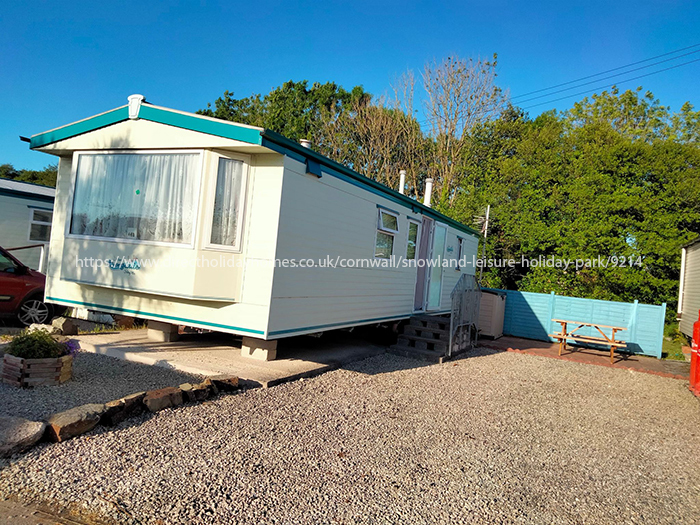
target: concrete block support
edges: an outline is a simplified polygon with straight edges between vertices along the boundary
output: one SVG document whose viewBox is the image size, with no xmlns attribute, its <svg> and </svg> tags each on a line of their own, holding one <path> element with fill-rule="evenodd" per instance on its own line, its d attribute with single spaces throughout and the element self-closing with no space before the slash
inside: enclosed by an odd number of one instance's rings
<svg viewBox="0 0 700 525">
<path fill-rule="evenodd" d="M 258 360 L 269 361 L 276 359 L 277 345 L 278 340 L 266 340 L 249 337 L 243 337 L 242 339 L 241 356 Z"/>
<path fill-rule="evenodd" d="M 172 342 L 178 340 L 178 325 L 158 321 L 148 320 L 148 339 L 153 341 L 162 342 Z"/>
</svg>

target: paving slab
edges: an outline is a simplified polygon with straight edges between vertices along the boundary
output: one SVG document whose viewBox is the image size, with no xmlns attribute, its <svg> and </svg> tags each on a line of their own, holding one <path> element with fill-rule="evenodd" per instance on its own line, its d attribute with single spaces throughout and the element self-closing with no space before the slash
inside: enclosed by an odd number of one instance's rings
<svg viewBox="0 0 700 525">
<path fill-rule="evenodd" d="M 517 352 L 586 364 L 625 369 L 677 379 L 689 380 L 689 363 L 683 361 L 663 360 L 641 355 L 614 353 L 614 364 L 610 363 L 609 351 L 570 346 L 559 356 L 559 344 L 514 337 L 505 336 L 495 340 L 479 340 L 479 346 L 497 350 Z"/>
<path fill-rule="evenodd" d="M 260 361 L 240 356 L 241 340 L 233 335 L 216 333 L 204 334 L 182 334 L 177 342 L 155 342 L 148 339 L 146 330 L 127 330 L 84 335 L 78 336 L 83 350 L 124 360 L 173 369 L 186 373 L 207 376 L 234 375 L 251 386 L 269 387 L 285 382 L 316 375 L 338 368 L 348 363 L 384 353 L 387 347 L 370 343 L 349 333 L 335 334 L 326 338 L 298 337 L 281 340 L 278 347 L 278 358 L 273 361 Z"/>
<path fill-rule="evenodd" d="M 15 525 L 83 525 L 83 522 L 76 521 L 72 518 L 59 516 L 47 509 L 40 509 L 34 506 L 25 505 L 9 500 L 0 500 L 0 523 Z"/>
</svg>

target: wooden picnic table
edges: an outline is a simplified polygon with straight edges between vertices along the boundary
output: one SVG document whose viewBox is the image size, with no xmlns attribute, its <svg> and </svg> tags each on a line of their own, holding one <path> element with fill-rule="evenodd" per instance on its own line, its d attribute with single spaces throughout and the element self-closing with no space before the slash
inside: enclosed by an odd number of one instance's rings
<svg viewBox="0 0 700 525">
<path fill-rule="evenodd" d="M 616 339 L 616 333 L 620 331 L 626 330 L 626 328 L 617 326 L 568 320 L 552 319 L 553 322 L 558 322 L 561 326 L 561 331 L 554 334 L 548 334 L 559 342 L 559 357 L 566 346 L 567 340 L 572 340 L 576 342 L 602 345 L 610 347 L 610 359 L 611 365 L 614 361 L 614 351 L 620 348 L 626 348 L 626 343 Z M 575 333 L 583 327 L 591 327 L 596 329 L 602 336 L 588 336 Z M 567 330 L 568 325 L 579 325 L 571 331 Z M 602 329 L 611 329 L 611 334 L 610 338 Z"/>
</svg>

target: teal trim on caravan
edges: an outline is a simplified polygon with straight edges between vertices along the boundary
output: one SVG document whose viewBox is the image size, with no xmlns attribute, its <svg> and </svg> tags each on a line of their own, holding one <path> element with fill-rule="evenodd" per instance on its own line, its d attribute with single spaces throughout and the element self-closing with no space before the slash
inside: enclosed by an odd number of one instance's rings
<svg viewBox="0 0 700 525">
<path fill-rule="evenodd" d="M 255 128 L 237 125 L 231 122 L 211 120 L 203 117 L 165 110 L 145 104 L 140 107 L 139 119 L 147 120 L 180 128 L 239 141 L 260 146 L 262 142 L 261 129 Z"/>
<path fill-rule="evenodd" d="M 30 148 L 32 149 L 40 147 L 99 129 L 128 119 L 128 106 L 123 106 L 113 110 L 46 132 L 34 135 L 30 139 Z"/>
<path fill-rule="evenodd" d="M 143 312 L 136 310 L 99 304 L 65 299 L 47 296 L 45 300 L 56 302 L 60 304 L 66 304 L 91 308 L 96 308 L 100 310 L 108 312 L 112 311 L 132 314 L 138 316 L 150 317 L 186 323 L 188 325 L 200 325 L 217 328 L 221 328 L 261 335 L 264 335 L 264 331 L 250 329 L 222 324 L 208 322 L 166 315 L 147 312 Z"/>
</svg>

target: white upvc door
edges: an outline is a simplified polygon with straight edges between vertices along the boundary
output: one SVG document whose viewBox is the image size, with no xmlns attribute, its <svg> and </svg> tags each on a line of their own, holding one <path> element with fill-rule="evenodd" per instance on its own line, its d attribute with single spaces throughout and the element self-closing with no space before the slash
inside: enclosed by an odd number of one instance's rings
<svg viewBox="0 0 700 525">
<path fill-rule="evenodd" d="M 427 311 L 439 310 L 441 302 L 442 292 L 443 269 L 442 265 L 446 244 L 447 227 L 436 223 L 434 230 L 432 249 L 432 265 L 429 271 L 429 276 L 427 300 Z"/>
<path fill-rule="evenodd" d="M 432 244 L 434 221 L 426 217 L 423 217 L 417 252 L 417 275 L 414 302 L 414 312 L 421 312 L 426 310 L 427 293 L 428 287 L 429 272 L 428 261 L 431 257 Z"/>
</svg>

